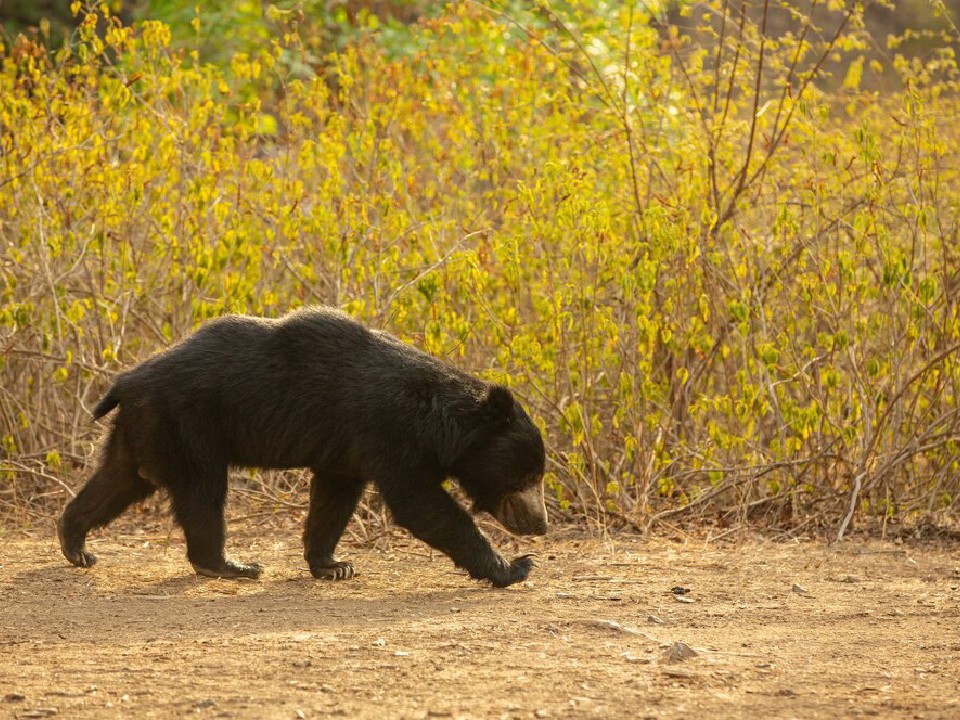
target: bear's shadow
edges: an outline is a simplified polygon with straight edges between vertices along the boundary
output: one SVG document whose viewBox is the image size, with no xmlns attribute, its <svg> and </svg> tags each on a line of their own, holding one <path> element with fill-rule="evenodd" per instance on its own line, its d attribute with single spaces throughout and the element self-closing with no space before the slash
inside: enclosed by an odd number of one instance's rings
<svg viewBox="0 0 960 720">
<path fill-rule="evenodd" d="M 243 634 L 277 634 L 303 632 L 338 634 L 346 638 L 352 631 L 365 632 L 380 628 L 385 632 L 408 623 L 448 616 L 455 609 L 468 613 L 473 606 L 489 605 L 491 589 L 473 583 L 464 576 L 463 588 L 439 587 L 435 589 L 400 590 L 373 577 L 365 579 L 362 574 L 346 582 L 318 581 L 309 576 L 269 575 L 257 581 L 217 580 L 186 574 L 146 582 L 132 577 L 128 585 L 111 573 L 108 588 L 100 585 L 104 570 L 79 570 L 58 565 L 35 567 L 14 576 L 12 585 L 21 589 L 33 587 L 47 596 L 47 611 L 31 613 L 29 634 L 40 638 L 50 634 L 70 637 L 81 627 L 85 638 L 95 642 L 101 633 L 105 640 L 121 634 L 129 641 L 149 641 L 171 636 L 202 639 L 230 627 L 241 627 Z"/>
</svg>

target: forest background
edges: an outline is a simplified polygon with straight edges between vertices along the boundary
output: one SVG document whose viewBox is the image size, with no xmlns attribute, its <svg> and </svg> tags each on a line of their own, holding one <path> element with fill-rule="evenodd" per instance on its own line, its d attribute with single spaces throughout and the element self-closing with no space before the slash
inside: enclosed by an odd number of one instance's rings
<svg viewBox="0 0 960 720">
<path fill-rule="evenodd" d="M 22 524 L 47 522 L 89 472 L 100 432 L 88 413 L 115 374 L 226 311 L 276 316 L 302 304 L 329 303 L 479 375 L 512 386 L 546 434 L 548 503 L 554 520 L 643 529 L 680 520 L 718 528 L 761 527 L 842 535 L 853 527 L 952 525 L 960 507 L 960 145 L 957 2 L 720 1 L 675 4 L 562 1 L 407 2 L 44 2 L 0 2 L 0 473 L 0 514 Z M 285 513 L 305 503 L 304 475 L 240 469 L 233 482 L 265 507 Z M 373 497 L 363 507 L 368 520 L 383 518 Z"/>
</svg>

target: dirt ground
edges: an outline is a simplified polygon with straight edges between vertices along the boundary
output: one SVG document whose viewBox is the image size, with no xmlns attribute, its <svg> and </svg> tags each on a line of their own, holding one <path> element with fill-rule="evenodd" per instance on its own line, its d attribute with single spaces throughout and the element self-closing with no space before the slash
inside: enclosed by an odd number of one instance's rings
<svg viewBox="0 0 960 720">
<path fill-rule="evenodd" d="M 950 718 L 960 717 L 960 546 L 854 541 L 832 546 L 818 541 L 711 543 L 689 538 L 643 539 L 622 535 L 603 540 L 578 538 L 574 530 L 560 528 L 537 542 L 496 540 L 505 554 L 537 551 L 540 565 L 527 583 L 501 591 L 481 586 L 455 570 L 446 558 L 399 534 L 379 546 L 347 544 L 340 554 L 353 560 L 359 575 L 345 582 L 314 582 L 302 561 L 296 527 L 230 527 L 230 553 L 241 560 L 259 559 L 266 568 L 261 581 L 210 580 L 193 576 L 178 535 L 162 528 L 113 527 L 90 538 L 101 562 L 89 571 L 69 567 L 60 555 L 52 531 L 0 529 L 5 551 L 0 562 L 0 717 L 417 718 Z"/>
</svg>

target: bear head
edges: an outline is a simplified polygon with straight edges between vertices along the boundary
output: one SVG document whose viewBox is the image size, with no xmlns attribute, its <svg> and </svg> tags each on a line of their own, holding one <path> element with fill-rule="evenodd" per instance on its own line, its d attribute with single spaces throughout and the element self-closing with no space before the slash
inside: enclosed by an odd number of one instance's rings
<svg viewBox="0 0 960 720">
<path fill-rule="evenodd" d="M 545 450 L 541 432 L 507 388 L 493 384 L 481 399 L 470 421 L 475 430 L 468 446 L 455 461 L 451 472 L 472 502 L 474 512 L 488 511 L 507 530 L 518 535 L 542 535 L 546 533 L 547 519 L 544 501 L 543 478 L 545 463 Z"/>
</svg>

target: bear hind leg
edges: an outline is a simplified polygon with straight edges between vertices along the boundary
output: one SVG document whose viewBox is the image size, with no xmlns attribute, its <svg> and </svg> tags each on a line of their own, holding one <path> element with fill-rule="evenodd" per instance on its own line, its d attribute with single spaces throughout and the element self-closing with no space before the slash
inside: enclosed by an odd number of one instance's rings
<svg viewBox="0 0 960 720">
<path fill-rule="evenodd" d="M 105 526 L 130 506 L 151 496 L 157 488 L 138 474 L 137 464 L 125 442 L 122 430 L 117 427 L 111 435 L 101 464 L 77 495 L 69 502 L 57 523 L 58 540 L 63 553 L 70 563 L 79 567 L 92 567 L 96 562 L 96 556 L 86 550 L 85 541 L 88 532 L 92 529 Z"/>
<path fill-rule="evenodd" d="M 334 554 L 337 544 L 350 520 L 365 487 L 365 482 L 352 476 L 315 471 L 311 480 L 310 502 L 303 535 L 304 555 L 313 576 L 318 579 L 341 580 L 354 577 L 354 569 L 351 563 L 337 560 Z"/>
<path fill-rule="evenodd" d="M 225 537 L 226 533 L 224 511 L 227 488 L 227 476 L 226 467 L 214 470 L 209 468 L 206 472 L 192 473 L 192 477 L 169 485 L 174 516 L 184 532 L 187 548 L 187 557 L 197 574 L 217 578 L 258 578 L 261 573 L 261 565 L 254 563 L 247 564 L 228 560 L 225 556 Z"/>
</svg>

